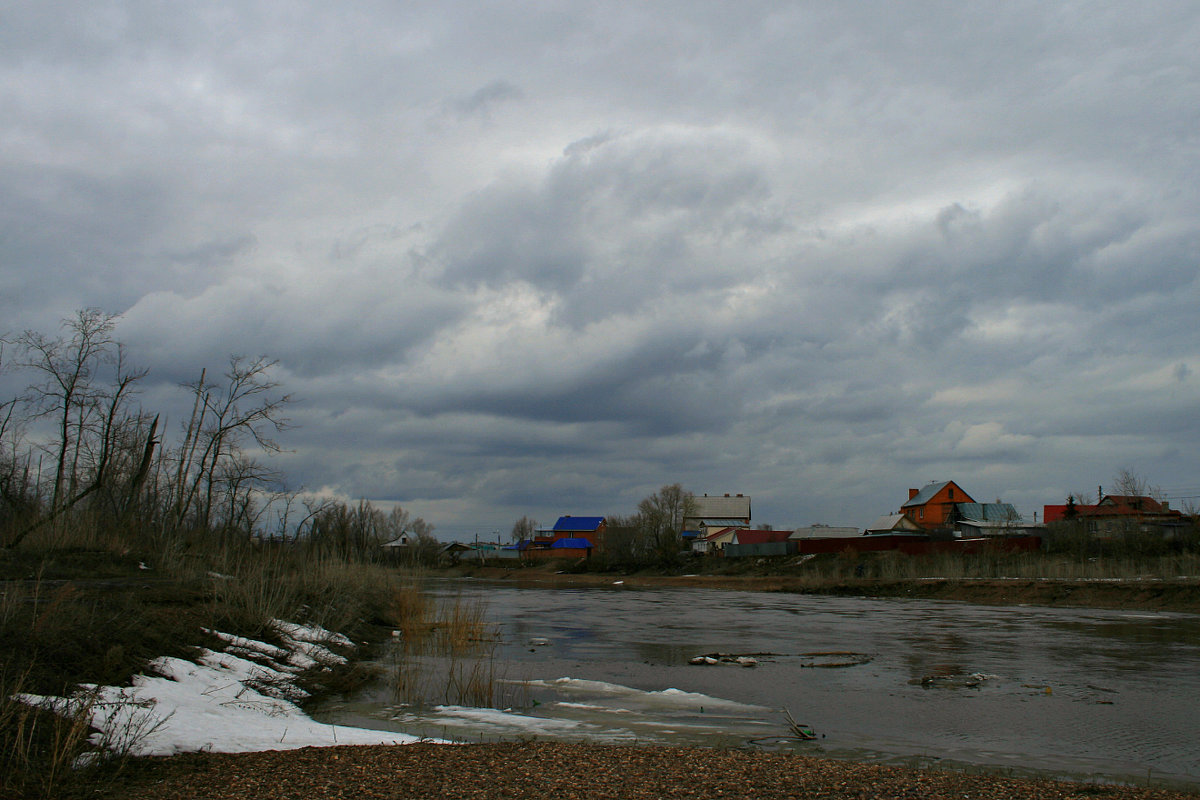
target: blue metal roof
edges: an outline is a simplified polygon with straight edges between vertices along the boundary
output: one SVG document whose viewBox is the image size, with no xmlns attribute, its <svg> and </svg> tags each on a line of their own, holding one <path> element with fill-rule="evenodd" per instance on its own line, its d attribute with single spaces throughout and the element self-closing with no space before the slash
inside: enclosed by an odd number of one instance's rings
<svg viewBox="0 0 1200 800">
<path fill-rule="evenodd" d="M 564 548 L 587 549 L 592 547 L 591 542 L 584 538 L 561 538 L 556 540 L 551 544 L 551 548 L 556 549 Z"/>
<path fill-rule="evenodd" d="M 605 520 L 604 516 L 561 516 L 552 529 L 556 532 L 591 532 L 596 531 Z"/>
</svg>

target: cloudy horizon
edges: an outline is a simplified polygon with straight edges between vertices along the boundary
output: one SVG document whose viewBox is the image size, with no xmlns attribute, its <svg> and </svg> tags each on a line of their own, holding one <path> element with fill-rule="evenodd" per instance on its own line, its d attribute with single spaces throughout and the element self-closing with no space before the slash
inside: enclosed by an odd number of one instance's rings
<svg viewBox="0 0 1200 800">
<path fill-rule="evenodd" d="M 816 523 L 865 526 L 931 480 L 954 480 L 979 501 L 1011 501 L 1026 516 L 1133 469 L 1179 504 L 1200 499 L 1200 342 L 1194 322 L 1200 290 L 1200 9 L 1193 4 L 887 3 L 430 3 L 92 2 L 66 0 L 6 8 L 0 38 L 0 334 L 54 328 L 84 306 L 123 315 L 116 333 L 149 374 L 143 400 L 177 404 L 171 388 L 242 353 L 279 359 L 277 377 L 296 400 L 277 465 L 294 485 L 411 510 L 447 536 L 506 532 L 520 515 L 629 514 L 642 497 L 675 482 L 696 493 L 751 495 L 756 522 L 786 528 Z"/>
</svg>

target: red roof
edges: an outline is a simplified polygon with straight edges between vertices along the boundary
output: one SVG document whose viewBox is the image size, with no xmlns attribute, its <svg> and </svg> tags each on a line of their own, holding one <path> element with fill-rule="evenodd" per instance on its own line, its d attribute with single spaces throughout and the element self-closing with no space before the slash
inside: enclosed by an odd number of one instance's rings
<svg viewBox="0 0 1200 800">
<path fill-rule="evenodd" d="M 1098 504 L 1092 505 L 1075 504 L 1074 508 L 1077 516 L 1091 518 L 1109 518 L 1158 516 L 1180 517 L 1182 512 L 1164 507 L 1160 502 L 1148 496 L 1105 495 Z M 1067 519 L 1068 505 L 1045 505 L 1043 522 L 1048 523 Z"/>
<path fill-rule="evenodd" d="M 788 531 L 766 530 L 739 529 L 735 535 L 736 544 L 760 544 L 787 541 L 792 532 Z"/>
</svg>

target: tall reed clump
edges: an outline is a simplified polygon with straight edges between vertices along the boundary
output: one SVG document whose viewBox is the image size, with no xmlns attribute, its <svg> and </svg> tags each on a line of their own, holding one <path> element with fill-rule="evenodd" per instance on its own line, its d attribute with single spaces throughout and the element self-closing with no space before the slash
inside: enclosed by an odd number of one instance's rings
<svg viewBox="0 0 1200 800">
<path fill-rule="evenodd" d="M 388 607 L 399 637 L 391 653 L 392 692 L 399 702 L 416 705 L 436 702 L 455 705 L 492 706 L 498 702 L 500 682 L 496 660 L 496 633 L 493 625 L 487 621 L 487 603 L 481 599 L 467 600 L 457 596 L 436 604 L 419 585 L 409 585 L 396 590 Z"/>
</svg>

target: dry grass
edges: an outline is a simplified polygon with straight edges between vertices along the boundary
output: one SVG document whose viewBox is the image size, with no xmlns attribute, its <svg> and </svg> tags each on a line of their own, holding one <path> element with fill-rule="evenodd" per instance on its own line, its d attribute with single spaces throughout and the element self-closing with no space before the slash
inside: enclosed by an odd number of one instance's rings
<svg viewBox="0 0 1200 800">
<path fill-rule="evenodd" d="M 274 618 L 318 624 L 360 640 L 378 638 L 389 600 L 412 585 L 407 576 L 394 570 L 286 548 L 259 550 L 244 542 L 197 539 L 176 542 L 170 550 L 130 549 L 129 540 L 85 526 L 73 530 L 48 528 L 27 539 L 17 551 L 0 550 L 0 573 L 9 579 L 0 588 L 0 796 L 55 796 L 66 780 L 74 780 L 76 759 L 89 748 L 88 701 L 77 696 L 69 713 L 55 714 L 10 700 L 16 692 L 70 697 L 80 683 L 122 686 L 151 659 L 160 656 L 189 657 L 194 647 L 206 644 L 204 627 L 271 640 Z M 318 677 L 317 691 L 345 688 L 356 673 L 353 667 Z M 134 729 L 119 731 L 104 746 L 118 751 L 142 732 Z"/>
<path fill-rule="evenodd" d="M 89 775 L 77 766 L 82 756 L 93 749 L 89 742 L 91 712 L 96 700 L 95 694 L 85 695 L 66 714 L 54 713 L 22 701 L 18 697 L 28 689 L 28 672 L 12 674 L 0 670 L 0 790 L 5 796 L 54 797 L 67 785 L 80 782 Z"/>
<path fill-rule="evenodd" d="M 1200 577 L 1200 554 L 1188 553 L 1141 557 L 1096 557 L 1083 559 L 1061 554 L 1028 553 L 1016 554 L 946 554 L 910 556 L 897 552 L 862 553 L 847 552 L 841 554 L 776 561 L 775 574 L 785 574 L 806 582 L 813 588 L 828 583 L 851 583 L 858 579 L 890 581 L 905 581 L 935 578 L 955 579 L 990 579 L 1011 578 L 1027 580 L 1086 580 Z"/>
</svg>

